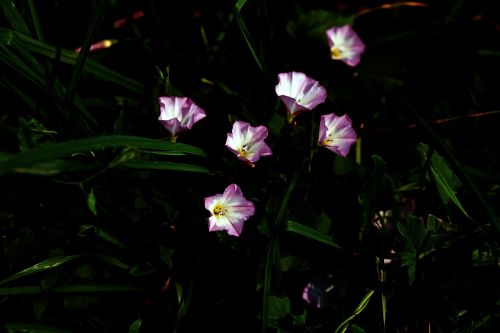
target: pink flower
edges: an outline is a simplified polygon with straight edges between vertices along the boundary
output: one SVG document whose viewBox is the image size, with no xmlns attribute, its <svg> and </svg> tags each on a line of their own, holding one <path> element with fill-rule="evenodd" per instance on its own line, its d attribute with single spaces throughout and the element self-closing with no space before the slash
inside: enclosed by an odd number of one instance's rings
<svg viewBox="0 0 500 333">
<path fill-rule="evenodd" d="M 333 27 L 327 30 L 326 33 L 329 46 L 330 46 L 331 58 L 335 60 L 340 60 L 352 67 L 356 66 L 360 61 L 361 54 L 365 52 L 365 45 L 353 29 L 351 25 L 345 25 L 340 27 Z"/>
<path fill-rule="evenodd" d="M 322 146 L 341 156 L 346 157 L 349 152 L 351 145 L 356 142 L 357 138 L 356 133 L 352 127 L 352 121 L 346 114 L 339 117 L 333 113 L 321 116 L 319 134 L 318 145 Z"/>
<path fill-rule="evenodd" d="M 270 148 L 263 140 L 268 136 L 268 129 L 264 126 L 252 127 L 249 123 L 241 121 L 236 121 L 233 125 L 232 132 L 227 134 L 227 140 L 225 145 L 241 160 L 253 163 L 259 160 L 260 156 L 268 156 L 273 154 Z"/>
<path fill-rule="evenodd" d="M 279 81 L 275 88 L 276 93 L 285 105 L 286 105 L 289 123 L 291 123 L 296 115 L 305 111 L 309 111 L 313 109 L 318 105 L 325 102 L 327 95 L 326 89 L 315 80 L 300 72 L 290 72 L 286 73 L 282 73 L 278 75 Z"/>
<path fill-rule="evenodd" d="M 193 124 L 207 116 L 206 115 L 203 109 L 198 106 L 188 97 L 179 97 L 165 96 L 163 97 L 159 97 L 160 109 L 160 115 L 158 119 L 163 125 L 172 135 L 172 141 L 176 141 L 177 135 L 181 132 L 192 128 Z"/>
<path fill-rule="evenodd" d="M 243 197 L 241 190 L 237 184 L 230 184 L 225 190 L 223 194 L 218 194 L 205 198 L 205 207 L 211 214 L 209 221 L 209 231 L 227 230 L 229 235 L 240 236 L 243 228 L 244 222 L 254 215 L 255 211 L 254 204 Z"/>
</svg>

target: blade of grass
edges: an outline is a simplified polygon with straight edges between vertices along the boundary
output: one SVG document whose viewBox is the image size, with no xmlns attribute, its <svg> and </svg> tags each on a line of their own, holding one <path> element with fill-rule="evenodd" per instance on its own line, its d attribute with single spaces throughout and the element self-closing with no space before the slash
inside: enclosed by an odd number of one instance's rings
<svg viewBox="0 0 500 333">
<path fill-rule="evenodd" d="M 22 47 L 30 51 L 47 57 L 53 59 L 57 57 L 58 51 L 55 47 L 33 39 L 27 36 L 5 28 L 0 28 L 0 43 L 18 48 Z M 87 59 L 83 70 L 102 80 L 110 82 L 139 94 L 143 94 L 145 90 L 144 85 L 139 82 L 125 76 L 104 66 L 97 62 L 91 59 Z M 60 61 L 65 64 L 74 65 L 76 62 L 78 57 L 78 53 L 72 50 L 60 49 Z"/>
<path fill-rule="evenodd" d="M 17 9 L 14 1 L 8 0 L 0 0 L 1 5 L 5 15 L 11 26 L 14 30 L 26 35 L 31 36 L 31 33 L 26 23 Z"/>
<path fill-rule="evenodd" d="M 5 287 L 0 287 L 0 296 L 34 295 L 39 294 L 45 294 L 49 293 L 54 294 L 72 294 L 79 293 L 83 294 L 94 293 L 107 293 L 140 292 L 145 291 L 145 288 L 139 286 L 121 285 L 75 285 L 57 286 L 48 290 L 44 290 L 41 286 L 38 285 L 34 286 Z"/>
<path fill-rule="evenodd" d="M 137 160 L 130 160 L 119 164 L 119 165 L 127 168 L 140 169 L 159 170 L 187 172 L 198 173 L 209 174 L 209 170 L 204 167 L 196 165 L 181 163 L 161 161 Z"/>
<path fill-rule="evenodd" d="M 266 333 L 269 326 L 268 318 L 269 320 L 269 301 L 270 295 L 271 281 L 273 265 L 276 261 L 275 255 L 276 253 L 277 237 L 273 237 L 269 242 L 267 254 L 266 258 L 264 275 L 263 292 L 262 318 L 262 332 Z"/>
<path fill-rule="evenodd" d="M 34 2 L 34 0 L 28 0 L 28 5 L 31 16 L 32 23 L 35 30 L 35 32 L 37 39 L 43 42 L 44 40 L 43 32 L 42 31 L 38 16 Z"/>
<path fill-rule="evenodd" d="M 69 331 L 60 329 L 44 325 L 39 325 L 23 323 L 6 323 L 4 326 L 6 333 L 20 333 L 18 332 L 27 333 L 72 333 Z"/>
<path fill-rule="evenodd" d="M 175 143 L 167 141 L 162 141 L 140 137 L 115 135 L 110 136 L 102 136 L 68 141 L 60 143 L 52 143 L 36 149 L 11 155 L 8 159 L 0 162 L 0 175 L 14 170 L 17 168 L 25 168 L 37 163 L 66 156 L 77 153 L 98 150 L 102 150 L 106 148 L 125 147 L 130 147 L 160 150 L 166 152 L 170 151 L 175 155 L 182 153 L 205 157 L 205 153 L 200 149 L 196 147 L 180 143 Z"/>
<path fill-rule="evenodd" d="M 76 87 L 81 77 L 84 65 L 89 53 L 91 44 L 94 37 L 102 21 L 106 9 L 108 4 L 109 4 L 108 0 L 101 0 L 94 14 L 81 48 L 73 69 L 68 86 L 67 95 L 67 99 L 71 102 L 74 97 Z"/>
<path fill-rule="evenodd" d="M 246 24 L 241 15 L 236 15 L 236 20 L 240 28 L 241 32 L 250 51 L 252 55 L 252 56 L 261 72 L 265 72 L 265 69 L 262 61 L 256 49 L 255 41 L 251 35 Z"/>
<path fill-rule="evenodd" d="M 340 246 L 335 243 L 329 236 L 307 226 L 291 221 L 287 221 L 286 230 L 303 236 L 308 238 L 325 244 L 331 246 L 335 248 L 340 248 Z"/>
<path fill-rule="evenodd" d="M 51 97 L 60 106 L 64 108 L 66 104 L 65 100 L 55 91 L 47 86 L 47 83 L 41 75 L 41 65 L 24 52 L 24 50 L 20 49 L 21 54 L 24 54 L 23 58 L 29 61 L 32 66 L 29 66 L 26 62 L 21 59 L 11 50 L 1 43 L 0 44 L 0 60 L 23 78 L 37 87 L 44 93 Z M 78 112 L 76 116 L 85 129 L 89 129 L 88 121 L 95 125 L 97 121 L 86 109 L 78 97 L 76 104 Z M 61 115 L 67 119 L 71 118 L 67 112 L 61 112 Z M 59 86 L 59 91 L 64 91 L 64 87 Z M 38 68 L 39 71 L 34 70 L 33 67 Z"/>
<path fill-rule="evenodd" d="M 81 257 L 81 255 L 74 255 L 70 256 L 64 256 L 51 258 L 41 262 L 19 272 L 12 275 L 1 281 L 0 280 L 0 285 L 16 280 L 23 277 L 41 272 L 55 268 L 67 262 Z"/>
</svg>

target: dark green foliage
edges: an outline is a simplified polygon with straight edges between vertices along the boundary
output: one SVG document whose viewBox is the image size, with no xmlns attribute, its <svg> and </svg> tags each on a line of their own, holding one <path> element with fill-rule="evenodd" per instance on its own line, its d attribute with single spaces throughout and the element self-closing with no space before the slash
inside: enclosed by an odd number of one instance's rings
<svg viewBox="0 0 500 333">
<path fill-rule="evenodd" d="M 494 1 L 426 0 L 421 2 L 327 1 L 318 0 L 158 1 L 0 0 L 0 287 L 0 332 L 104 332 L 108 333 L 191 332 L 497 332 L 500 325 L 499 248 L 500 118 L 500 17 Z M 235 182 L 257 209 L 238 238 L 223 232 L 209 232 L 204 198 L 221 192 Z M 319 81 L 329 93 L 326 102 L 288 122 L 286 109 L 274 92 L 279 72 L 300 71 Z M 236 119 L 267 127 L 272 155 L 263 157 L 252 167 L 240 161 L 223 145 Z M 172 142 L 159 120 L 158 96 L 189 96 L 208 115 Z M 321 114 L 349 115 L 359 139 L 345 158 L 316 145 Z M 367 46 L 356 68 L 331 59 L 325 33 L 329 27 L 350 23 Z M 309 287 L 309 303 L 302 298 L 305 287 Z"/>
</svg>

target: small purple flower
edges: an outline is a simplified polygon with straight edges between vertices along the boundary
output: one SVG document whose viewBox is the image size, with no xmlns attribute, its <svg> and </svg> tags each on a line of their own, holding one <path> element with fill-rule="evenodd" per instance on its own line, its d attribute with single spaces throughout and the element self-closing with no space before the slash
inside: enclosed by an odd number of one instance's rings
<svg viewBox="0 0 500 333">
<path fill-rule="evenodd" d="M 290 72 L 286 73 L 281 73 L 278 75 L 279 81 L 275 88 L 276 93 L 285 105 L 286 105 L 289 123 L 291 123 L 296 115 L 305 111 L 309 111 L 313 109 L 318 105 L 325 102 L 327 95 L 326 89 L 317 81 L 300 72 Z"/>
<path fill-rule="evenodd" d="M 252 164 L 259 160 L 260 156 L 268 156 L 273 154 L 270 148 L 264 141 L 268 134 L 268 129 L 264 126 L 252 127 L 249 123 L 241 121 L 237 121 L 233 124 L 232 133 L 227 133 L 227 140 L 225 145 L 240 159 Z"/>
<path fill-rule="evenodd" d="M 206 115 L 203 109 L 198 106 L 188 97 L 181 97 L 166 96 L 157 98 L 160 104 L 160 115 L 158 119 L 161 124 L 173 135 L 171 140 L 175 142 L 177 137 L 180 132 L 190 129 L 197 122 L 205 117 Z"/>
<path fill-rule="evenodd" d="M 330 150 L 336 154 L 346 157 L 349 152 L 351 145 L 356 142 L 357 138 L 356 133 L 352 127 L 352 121 L 346 114 L 339 117 L 332 113 L 331 114 L 323 115 L 321 117 L 320 123 L 318 145 L 323 146 Z"/>
<path fill-rule="evenodd" d="M 254 215 L 255 211 L 254 204 L 243 197 L 243 195 L 239 186 L 235 184 L 230 184 L 225 190 L 223 194 L 218 194 L 205 198 L 205 207 L 211 214 L 209 221 L 209 231 L 227 230 L 229 235 L 240 236 L 243 228 L 244 222 Z"/>
<path fill-rule="evenodd" d="M 365 52 L 365 45 L 353 29 L 351 25 L 345 25 L 340 27 L 333 27 L 327 30 L 326 33 L 329 46 L 330 46 L 331 58 L 335 60 L 340 60 L 352 67 L 356 66 L 360 61 L 361 54 Z"/>
</svg>

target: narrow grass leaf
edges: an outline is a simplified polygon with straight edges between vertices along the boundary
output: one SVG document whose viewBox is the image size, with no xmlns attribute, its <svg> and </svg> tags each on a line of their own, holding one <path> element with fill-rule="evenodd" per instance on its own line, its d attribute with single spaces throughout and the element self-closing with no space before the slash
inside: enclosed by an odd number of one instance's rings
<svg viewBox="0 0 500 333">
<path fill-rule="evenodd" d="M 38 16 L 35 5 L 34 0 L 28 0 L 28 5 L 31 17 L 32 24 L 35 30 L 35 32 L 37 39 L 43 42 L 44 41 L 44 37 L 43 33 Z"/>
<path fill-rule="evenodd" d="M 267 254 L 266 258 L 264 275 L 263 292 L 262 320 L 262 331 L 263 333 L 267 332 L 269 325 L 269 315 L 270 295 L 271 281 L 273 265 L 276 259 L 275 256 L 276 252 L 275 248 L 277 244 L 277 240 L 274 236 L 269 242 Z"/>
<path fill-rule="evenodd" d="M 1 281 L 0 280 L 0 285 L 16 280 L 23 277 L 41 272 L 55 268 L 60 266 L 66 263 L 82 256 L 83 255 L 72 255 L 70 256 L 63 256 L 51 258 L 34 265 L 17 273 L 16 273 Z"/>
<path fill-rule="evenodd" d="M 303 236 L 310 239 L 317 241 L 336 248 L 340 248 L 340 246 L 335 243 L 329 236 L 309 227 L 302 224 L 291 221 L 287 221 L 286 230 Z"/>
<path fill-rule="evenodd" d="M 48 326 L 22 323 L 6 323 L 4 326 L 6 333 L 72 333 L 68 331 Z"/>
<path fill-rule="evenodd" d="M 335 331 L 335 333 L 345 333 L 348 328 L 351 321 L 357 316 L 365 309 L 374 293 L 374 290 L 369 290 L 366 294 L 362 300 L 357 307 L 353 314 L 350 316 L 339 325 Z"/>
<path fill-rule="evenodd" d="M 242 16 L 238 15 L 236 15 L 236 20 L 239 26 L 246 43 L 257 65 L 261 72 L 265 71 L 263 63 L 256 49 L 256 45 L 254 40 L 251 35 L 244 20 L 243 20 Z"/>
<path fill-rule="evenodd" d="M 103 19 L 105 10 L 109 2 L 105 0 L 99 2 L 99 4 L 96 9 L 89 27 L 87 28 L 87 32 L 82 46 L 75 63 L 73 69 L 68 86 L 67 95 L 68 101 L 72 101 L 74 97 L 76 87 L 81 77 L 84 65 L 89 53 L 90 47 L 92 43 L 94 37 Z"/>
<path fill-rule="evenodd" d="M 0 287 L 0 296 L 10 296 L 33 295 L 46 294 L 49 292 L 52 294 L 83 294 L 96 293 L 94 294 L 103 293 L 130 293 L 143 292 L 146 290 L 144 287 L 127 285 L 115 285 L 111 284 L 103 285 L 97 285 L 94 284 L 90 285 L 72 285 L 56 286 L 47 291 L 39 285 L 34 285 L 14 287 Z"/>
<path fill-rule="evenodd" d="M 238 0 L 236 4 L 235 5 L 235 13 L 238 14 L 239 14 L 245 4 L 246 4 L 247 0 Z"/>
<path fill-rule="evenodd" d="M 0 44 L 11 45 L 17 48 L 24 48 L 30 51 L 47 57 L 51 59 L 57 59 L 60 52 L 59 60 L 63 63 L 71 65 L 74 65 L 77 61 L 79 54 L 73 50 L 61 49 L 58 50 L 57 48 L 48 44 L 38 41 L 30 37 L 5 28 L 0 28 Z M 107 67 L 91 59 L 87 59 L 83 68 L 84 71 L 89 73 L 100 79 L 110 82 L 139 94 L 143 94 L 145 90 L 144 85 L 139 82 L 110 69 Z"/>
<path fill-rule="evenodd" d="M 196 147 L 180 143 L 175 143 L 139 137 L 129 136 L 113 135 L 111 136 L 102 136 L 68 141 L 60 143 L 52 143 L 36 149 L 12 155 L 6 160 L 0 162 L 0 175 L 21 168 L 28 168 L 34 164 L 43 162 L 48 160 L 60 158 L 73 154 L 98 150 L 102 150 L 106 148 L 129 147 L 134 147 L 144 149 L 149 149 L 160 150 L 166 152 L 170 151 L 175 155 L 181 153 L 199 156 L 205 156 L 204 151 Z"/>
<path fill-rule="evenodd" d="M 210 173 L 208 169 L 204 167 L 196 165 L 183 163 L 172 162 L 162 161 L 140 160 L 130 160 L 123 163 L 118 164 L 123 167 L 136 169 L 176 171 L 185 172 L 199 173 L 208 174 Z"/>
<path fill-rule="evenodd" d="M 31 33 L 27 25 L 22 16 L 16 7 L 15 1 L 7 0 L 0 0 L 0 3 L 4 12 L 5 16 L 9 22 L 13 30 L 17 31 L 30 37 Z"/>
</svg>

